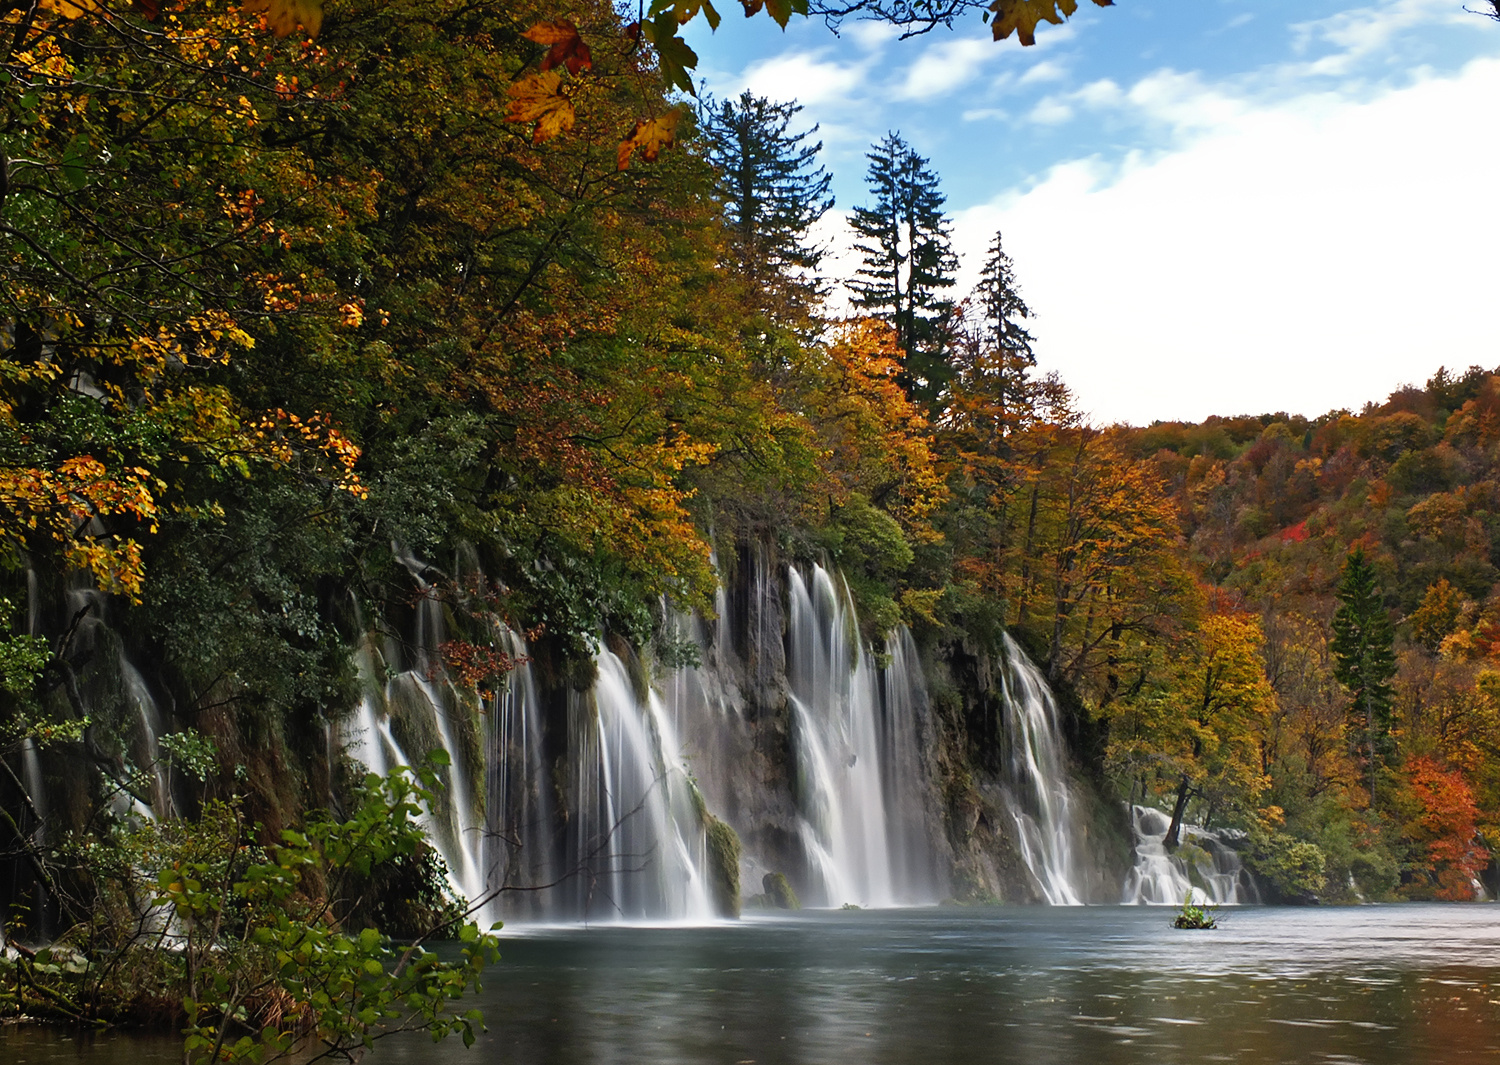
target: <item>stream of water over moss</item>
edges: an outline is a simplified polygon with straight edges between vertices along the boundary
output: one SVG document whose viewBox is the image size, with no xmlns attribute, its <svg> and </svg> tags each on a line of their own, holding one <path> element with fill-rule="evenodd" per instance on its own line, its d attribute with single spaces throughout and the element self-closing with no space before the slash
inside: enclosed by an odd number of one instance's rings
<svg viewBox="0 0 1500 1065">
<path fill-rule="evenodd" d="M 765 1065 L 995 1063 L 1348 1063 L 1427 1065 L 1500 1061 L 1500 906 L 1403 905 L 1319 909 L 1250 908 L 1221 911 L 1221 928 L 1211 932 L 1174 932 L 1168 909 L 1136 907 L 952 909 L 802 912 L 702 927 L 594 926 L 508 931 L 500 965 L 490 973 L 482 1003 L 490 1030 L 472 1050 L 419 1038 L 384 1043 L 367 1060 L 376 1065 L 597 1065 L 601 1063 Z M 67 1060 L 92 1065 L 145 1065 L 174 1060 L 168 1042 L 116 1033 L 83 1045 L 41 1029 L 18 1029 L 0 1033 L 0 1060 L 20 1065 Z"/>
</svg>

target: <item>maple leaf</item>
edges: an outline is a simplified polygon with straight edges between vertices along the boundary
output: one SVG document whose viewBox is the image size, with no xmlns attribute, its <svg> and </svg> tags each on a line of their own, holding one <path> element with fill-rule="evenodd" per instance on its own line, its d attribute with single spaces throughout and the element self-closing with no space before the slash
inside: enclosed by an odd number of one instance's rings
<svg viewBox="0 0 1500 1065">
<path fill-rule="evenodd" d="M 678 87 L 690 95 L 697 95 L 687 71 L 696 68 L 698 58 L 696 54 L 677 33 L 678 22 L 674 9 L 669 7 L 657 14 L 654 20 L 641 23 L 641 30 L 657 51 L 661 73 L 668 84 Z"/>
<path fill-rule="evenodd" d="M 657 118 L 638 120 L 628 136 L 619 146 L 617 158 L 617 169 L 622 170 L 627 168 L 634 153 L 639 150 L 641 158 L 648 162 L 654 162 L 664 148 L 671 146 L 675 140 L 675 131 L 682 114 L 682 108 L 676 108 Z"/>
<path fill-rule="evenodd" d="M 1014 31 L 1023 46 L 1033 46 L 1035 42 L 1035 26 L 1042 21 L 1059 25 L 1077 10 L 1077 0 L 993 0 L 988 9 L 994 13 L 992 24 L 993 38 L 997 41 L 1005 39 Z M 1113 6 L 1113 0 L 1093 0 L 1097 7 Z"/>
<path fill-rule="evenodd" d="M 323 15 L 321 0 L 244 0 L 241 11 L 247 15 L 263 15 L 267 27 L 278 37 L 285 37 L 295 32 L 299 26 L 311 37 L 316 37 L 320 31 Z"/>
<path fill-rule="evenodd" d="M 658 19 L 664 12 L 671 12 L 678 24 L 684 24 L 696 17 L 700 10 L 704 13 L 711 30 L 716 30 L 721 21 L 721 16 L 709 0 L 653 0 L 648 11 L 649 18 Z"/>
<path fill-rule="evenodd" d="M 539 69 L 545 72 L 560 65 L 565 65 L 571 75 L 578 75 L 582 70 L 592 68 L 591 52 L 583 41 L 575 24 L 566 20 L 538 22 L 523 33 L 523 37 L 549 47 L 549 51 L 542 61 Z"/>
<path fill-rule="evenodd" d="M 523 77 L 511 86 L 508 92 L 510 100 L 506 117 L 508 121 L 528 123 L 534 122 L 533 143 L 539 144 L 573 127 L 575 119 L 574 105 L 562 92 L 562 75 L 556 69 Z"/>
</svg>

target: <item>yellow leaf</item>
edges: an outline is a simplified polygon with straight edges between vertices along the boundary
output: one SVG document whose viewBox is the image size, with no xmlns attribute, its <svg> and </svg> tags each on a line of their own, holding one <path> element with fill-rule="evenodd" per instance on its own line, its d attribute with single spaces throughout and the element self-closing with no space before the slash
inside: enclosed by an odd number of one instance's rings
<svg viewBox="0 0 1500 1065">
<path fill-rule="evenodd" d="M 65 18 L 75 19 L 83 15 L 100 11 L 100 5 L 98 0 L 39 0 L 37 5 L 40 10 L 50 10 Z"/>
<path fill-rule="evenodd" d="M 993 0 L 988 9 L 994 13 L 992 24 L 993 38 L 997 41 L 1005 39 L 1014 31 L 1023 47 L 1035 45 L 1035 26 L 1043 21 L 1059 25 L 1077 10 L 1077 0 Z M 1114 0 L 1093 0 L 1097 7 L 1112 6 Z"/>
<path fill-rule="evenodd" d="M 309 37 L 316 37 L 320 31 L 323 15 L 321 0 L 243 0 L 242 11 L 247 15 L 262 15 L 269 29 L 279 37 L 285 37 L 295 32 L 298 27 L 302 27 Z"/>
<path fill-rule="evenodd" d="M 575 114 L 572 102 L 562 94 L 562 77 L 559 71 L 551 70 L 522 78 L 510 87 L 507 120 L 514 122 L 535 122 L 533 142 L 538 144 L 574 127 Z"/>
<path fill-rule="evenodd" d="M 682 108 L 676 108 L 657 118 L 638 120 L 628 136 L 619 146 L 617 157 L 617 169 L 622 170 L 627 168 L 634 153 L 638 150 L 645 161 L 654 162 L 662 150 L 675 142 L 675 131 L 682 114 Z"/>
</svg>

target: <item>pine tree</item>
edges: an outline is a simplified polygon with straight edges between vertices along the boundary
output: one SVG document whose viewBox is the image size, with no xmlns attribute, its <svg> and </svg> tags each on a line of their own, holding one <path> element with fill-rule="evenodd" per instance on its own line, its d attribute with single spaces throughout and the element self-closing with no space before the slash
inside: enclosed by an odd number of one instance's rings
<svg viewBox="0 0 1500 1065">
<path fill-rule="evenodd" d="M 1035 355 L 1032 347 L 1034 339 L 1022 323 L 1031 316 L 1031 311 L 1019 294 L 1012 260 L 1003 250 L 1001 233 L 997 231 L 990 246 L 974 297 L 982 316 L 987 341 L 999 352 L 1024 359 L 1026 364 L 1035 365 Z"/>
<path fill-rule="evenodd" d="M 854 207 L 850 222 L 860 239 L 855 248 L 863 255 L 863 265 L 850 285 L 857 306 L 889 319 L 903 354 L 903 385 L 912 397 L 931 403 L 949 377 L 943 356 L 945 328 L 954 305 L 942 293 L 953 286 L 958 260 L 951 247 L 948 220 L 942 209 L 946 200 L 928 163 L 904 142 L 898 133 L 890 133 L 868 155 L 867 184 L 875 202 L 869 207 Z"/>
<path fill-rule="evenodd" d="M 1397 671 L 1393 649 L 1393 631 L 1373 567 L 1367 560 L 1361 547 L 1357 546 L 1348 554 L 1336 592 L 1340 605 L 1334 613 L 1332 649 L 1335 659 L 1334 675 L 1349 693 L 1350 703 L 1346 711 L 1347 735 L 1356 758 L 1362 762 L 1369 778 L 1370 804 L 1375 805 L 1378 770 L 1387 764 L 1394 750 L 1391 734 L 1394 695 L 1391 682 Z"/>
<path fill-rule="evenodd" d="M 810 142 L 818 127 L 794 134 L 790 126 L 802 107 L 795 103 L 779 103 L 745 92 L 736 101 L 708 102 L 703 109 L 702 121 L 707 157 L 719 172 L 719 188 L 730 233 L 730 256 L 761 302 L 761 308 L 774 316 L 804 317 L 826 293 L 817 271 L 826 250 L 812 242 L 810 229 L 833 205 L 830 175 L 816 161 L 823 143 Z"/>
</svg>

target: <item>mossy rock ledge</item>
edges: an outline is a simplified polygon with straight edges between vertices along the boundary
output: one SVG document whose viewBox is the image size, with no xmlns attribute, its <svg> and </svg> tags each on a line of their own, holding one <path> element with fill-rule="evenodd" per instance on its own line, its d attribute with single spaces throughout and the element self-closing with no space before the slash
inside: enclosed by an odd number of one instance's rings
<svg viewBox="0 0 1500 1065">
<path fill-rule="evenodd" d="M 720 917 L 738 918 L 741 913 L 740 878 L 741 843 L 737 835 L 729 825 L 710 814 L 704 814 L 704 821 L 709 869 L 709 886 L 715 910 Z"/>
</svg>

